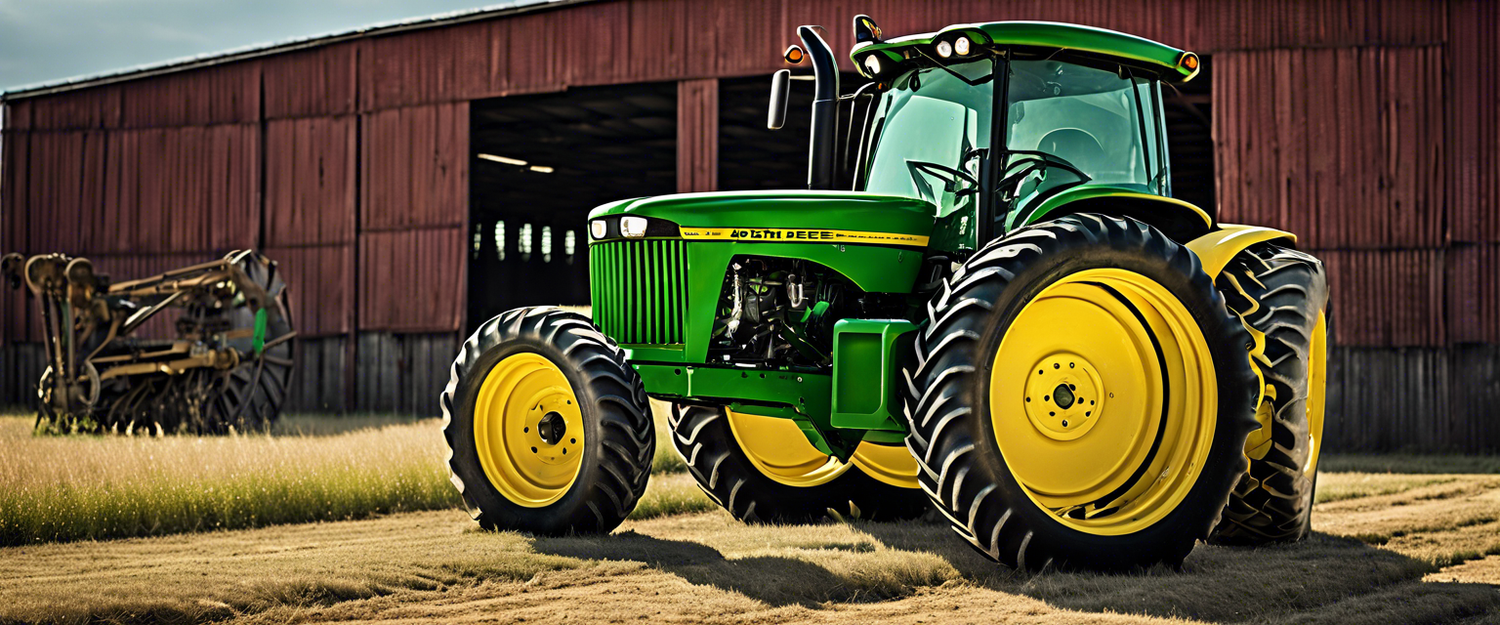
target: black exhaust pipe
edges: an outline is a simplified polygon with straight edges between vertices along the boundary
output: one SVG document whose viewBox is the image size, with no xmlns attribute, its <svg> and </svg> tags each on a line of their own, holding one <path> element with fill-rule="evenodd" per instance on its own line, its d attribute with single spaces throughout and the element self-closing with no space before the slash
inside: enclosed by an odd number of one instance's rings
<svg viewBox="0 0 1500 625">
<path fill-rule="evenodd" d="M 812 108 L 809 153 L 808 189 L 833 189 L 835 170 L 834 152 L 836 139 L 838 84 L 839 78 L 837 66 L 831 48 L 812 26 L 798 27 L 798 36 L 802 41 L 813 66 L 815 78 L 815 96 Z"/>
</svg>

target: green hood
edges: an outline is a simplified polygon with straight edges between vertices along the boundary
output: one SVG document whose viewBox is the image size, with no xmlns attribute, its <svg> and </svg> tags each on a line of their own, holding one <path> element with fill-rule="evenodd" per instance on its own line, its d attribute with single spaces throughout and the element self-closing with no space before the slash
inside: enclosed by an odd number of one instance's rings
<svg viewBox="0 0 1500 625">
<path fill-rule="evenodd" d="M 632 215 L 667 220 L 685 228 L 797 228 L 851 230 L 927 236 L 932 229 L 936 208 L 928 202 L 907 197 L 843 191 L 776 190 L 677 194 L 617 201 L 597 207 L 589 213 L 590 220 L 613 215 Z"/>
</svg>

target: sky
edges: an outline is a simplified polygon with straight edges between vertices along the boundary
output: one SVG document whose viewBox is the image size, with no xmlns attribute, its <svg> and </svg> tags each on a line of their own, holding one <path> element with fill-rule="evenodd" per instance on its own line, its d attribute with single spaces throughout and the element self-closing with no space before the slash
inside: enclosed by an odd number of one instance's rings
<svg viewBox="0 0 1500 625">
<path fill-rule="evenodd" d="M 373 24 L 507 3 L 503 0 L 0 0 L 0 91 L 107 72 L 224 50 L 350 30 Z"/>
</svg>

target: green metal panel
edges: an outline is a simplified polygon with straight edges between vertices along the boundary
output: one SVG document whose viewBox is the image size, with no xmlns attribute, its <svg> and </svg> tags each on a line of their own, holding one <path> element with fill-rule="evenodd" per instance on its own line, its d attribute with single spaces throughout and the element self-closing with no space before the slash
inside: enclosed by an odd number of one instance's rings
<svg viewBox="0 0 1500 625">
<path fill-rule="evenodd" d="M 1212 218 L 1202 209 L 1188 202 L 1179 199 L 1166 197 L 1135 188 L 1113 185 L 1083 184 L 1046 197 L 1034 207 L 1023 205 L 1008 217 L 1006 226 L 1007 230 L 1049 219 L 1049 215 L 1065 205 L 1082 201 L 1109 198 L 1151 202 L 1160 206 L 1162 211 L 1174 211 L 1192 214 L 1192 219 L 1201 220 L 1205 228 L 1212 227 Z M 1024 214 L 1025 223 L 1015 223 Z"/>
<path fill-rule="evenodd" d="M 896 414 L 899 370 L 902 362 L 909 354 L 916 325 L 904 319 L 869 320 L 865 319 L 843 319 L 834 325 L 833 379 L 830 424 L 836 428 L 906 431 Z"/>
<path fill-rule="evenodd" d="M 850 53 L 856 67 L 862 67 L 861 59 L 870 51 L 880 51 L 893 61 L 903 58 L 902 48 L 928 45 L 940 37 L 961 32 L 980 45 L 1017 46 L 1078 51 L 1117 59 L 1135 64 L 1158 68 L 1163 79 L 1184 83 L 1197 75 L 1198 67 L 1188 68 L 1183 62 L 1188 56 L 1197 57 L 1192 53 L 1141 37 L 1106 29 L 1064 23 L 1029 21 L 1006 21 L 978 24 L 962 24 L 949 26 L 937 32 L 898 37 L 879 43 L 856 45 Z"/>
<path fill-rule="evenodd" d="M 783 371 L 762 371 L 749 369 L 671 364 L 650 364 L 631 362 L 652 396 L 665 399 L 684 398 L 726 402 L 731 408 L 749 411 L 755 414 L 789 419 L 796 422 L 811 444 L 824 453 L 847 459 L 856 445 L 862 432 L 839 434 L 828 424 L 831 377 L 823 374 Z"/>
<path fill-rule="evenodd" d="M 684 228 L 790 228 L 871 231 L 908 235 L 928 236 L 931 230 L 936 207 L 923 200 L 891 195 L 845 191 L 778 190 L 678 194 L 644 198 L 609 203 L 593 209 L 588 216 L 591 220 L 610 215 L 633 215 L 668 220 Z"/>
</svg>

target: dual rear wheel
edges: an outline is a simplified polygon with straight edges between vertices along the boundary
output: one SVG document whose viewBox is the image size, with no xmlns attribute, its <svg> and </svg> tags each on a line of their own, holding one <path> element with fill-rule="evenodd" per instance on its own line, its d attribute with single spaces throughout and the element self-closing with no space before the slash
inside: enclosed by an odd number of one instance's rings
<svg viewBox="0 0 1500 625">
<path fill-rule="evenodd" d="M 1223 299 L 1193 253 L 1145 224 L 1128 219 L 1078 214 L 1017 231 L 986 246 L 966 262 L 929 305 L 927 322 L 916 341 L 917 366 L 907 373 L 913 393 L 905 408 L 911 429 L 908 444 L 922 466 L 921 485 L 960 536 L 989 557 L 1019 568 L 1078 567 L 1109 571 L 1181 562 L 1199 539 L 1207 539 L 1247 463 L 1241 448 L 1254 427 L 1258 380 L 1250 360 L 1251 338 L 1238 318 L 1226 311 Z"/>
</svg>

